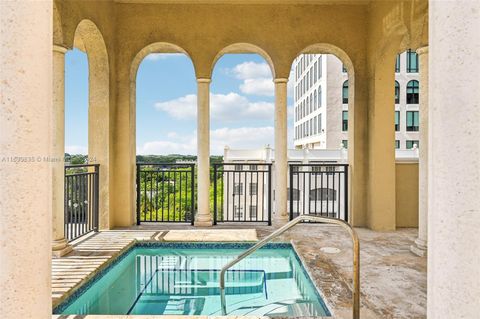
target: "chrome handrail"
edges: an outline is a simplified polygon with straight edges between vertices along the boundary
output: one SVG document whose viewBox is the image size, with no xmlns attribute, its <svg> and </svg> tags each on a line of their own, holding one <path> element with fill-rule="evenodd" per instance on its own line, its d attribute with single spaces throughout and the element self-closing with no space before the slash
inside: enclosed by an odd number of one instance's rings
<svg viewBox="0 0 480 319">
<path fill-rule="evenodd" d="M 353 294 L 352 298 L 353 306 L 353 319 L 359 319 L 360 317 L 360 245 L 357 233 L 355 231 L 352 226 L 343 220 L 331 218 L 309 215 L 301 215 L 292 220 L 277 230 L 254 245 L 231 261 L 221 269 L 220 276 L 220 287 L 221 301 L 222 315 L 227 315 L 225 296 L 225 274 L 227 270 L 257 250 L 265 245 L 274 238 L 280 235 L 302 221 L 309 221 L 326 223 L 339 225 L 348 231 L 351 236 L 353 243 Z"/>
</svg>

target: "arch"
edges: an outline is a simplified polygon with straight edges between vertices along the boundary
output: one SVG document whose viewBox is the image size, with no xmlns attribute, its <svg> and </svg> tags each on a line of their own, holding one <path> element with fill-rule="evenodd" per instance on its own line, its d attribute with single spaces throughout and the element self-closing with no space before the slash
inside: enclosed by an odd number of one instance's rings
<svg viewBox="0 0 480 319">
<path fill-rule="evenodd" d="M 83 19 L 77 26 L 74 33 L 74 46 L 87 54 L 89 75 L 88 96 L 89 101 L 88 110 L 88 155 L 90 159 L 96 163 L 100 164 L 99 189 L 99 225 L 100 229 L 107 229 L 112 226 L 113 216 L 109 213 L 110 199 L 110 176 L 109 171 L 111 159 L 110 156 L 112 150 L 110 122 L 112 111 L 110 107 L 110 87 L 109 60 L 104 38 L 97 26 L 91 20 Z"/>
<path fill-rule="evenodd" d="M 57 45 L 64 45 L 64 41 L 62 25 L 60 12 L 56 1 L 54 1 L 53 4 L 53 14 L 52 12 L 53 20 L 53 43 Z"/>
<path fill-rule="evenodd" d="M 334 45 L 326 43 L 317 43 L 308 46 L 301 50 L 295 57 L 296 57 L 302 54 L 330 54 L 334 55 L 339 59 L 340 59 L 348 73 L 349 79 L 353 81 L 354 71 L 354 67 L 352 61 L 346 52 L 342 49 Z M 292 61 L 293 64 L 293 58 Z"/>
<path fill-rule="evenodd" d="M 217 54 L 214 59 L 210 69 L 210 76 L 212 75 L 215 66 L 217 62 L 222 56 L 226 54 L 251 53 L 258 54 L 264 58 L 267 62 L 270 68 L 272 74 L 272 78 L 275 79 L 276 77 L 275 67 L 272 59 L 266 51 L 259 47 L 255 45 L 248 43 L 235 43 L 228 46 L 224 48 L 219 52 Z"/>
<path fill-rule="evenodd" d="M 135 56 L 132 60 L 130 64 L 130 77 L 131 89 L 132 87 L 132 82 L 135 87 L 136 82 L 136 78 L 140 64 L 146 56 L 152 53 L 182 53 L 189 57 L 192 62 L 194 69 L 195 74 L 195 64 L 194 64 L 190 54 L 185 50 L 181 47 L 175 44 L 164 42 L 156 42 L 148 45 L 141 49 Z"/>
<path fill-rule="evenodd" d="M 409 104 L 418 104 L 419 102 L 419 82 L 416 80 L 411 80 L 407 83 L 406 92 L 406 103 Z"/>
</svg>

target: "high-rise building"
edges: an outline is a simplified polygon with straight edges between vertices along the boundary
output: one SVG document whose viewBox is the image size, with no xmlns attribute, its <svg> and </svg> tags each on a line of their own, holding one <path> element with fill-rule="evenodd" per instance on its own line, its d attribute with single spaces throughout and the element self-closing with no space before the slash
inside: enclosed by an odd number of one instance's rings
<svg viewBox="0 0 480 319">
<path fill-rule="evenodd" d="M 296 58 L 293 65 L 294 83 L 294 144 L 296 148 L 325 149 L 336 149 L 342 147 L 348 147 L 348 93 L 349 87 L 347 70 L 336 56 L 328 54 L 302 54 Z M 419 65 L 417 53 L 409 50 L 397 56 L 395 66 L 395 91 L 395 111 L 394 115 L 395 135 L 395 149 L 410 149 L 419 146 L 419 73 Z"/>
</svg>

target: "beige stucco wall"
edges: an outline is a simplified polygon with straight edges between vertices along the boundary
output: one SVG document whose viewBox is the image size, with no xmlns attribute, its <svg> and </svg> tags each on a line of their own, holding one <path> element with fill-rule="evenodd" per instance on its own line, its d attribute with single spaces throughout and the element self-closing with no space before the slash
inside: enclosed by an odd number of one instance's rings
<svg viewBox="0 0 480 319">
<path fill-rule="evenodd" d="M 418 227 L 419 192 L 418 191 L 418 163 L 403 163 L 397 162 L 395 166 L 396 185 L 396 201 L 395 205 L 396 209 L 396 228 L 407 227 Z"/>
<path fill-rule="evenodd" d="M 197 78 L 210 78 L 215 62 L 226 47 L 234 48 L 228 52 L 254 52 L 263 55 L 270 63 L 276 78 L 288 78 L 293 60 L 301 53 L 331 53 L 339 57 L 348 69 L 350 88 L 349 123 L 349 157 L 351 177 L 350 204 L 353 224 L 378 229 L 395 229 L 395 170 L 393 149 L 385 155 L 382 149 L 383 145 L 393 146 L 394 134 L 384 134 L 393 127 L 393 110 L 384 113 L 380 107 L 383 101 L 393 101 L 393 66 L 386 66 L 392 72 L 391 85 L 377 76 L 387 58 L 394 62 L 394 55 L 408 47 L 416 49 L 426 41 L 422 23 L 425 19 L 427 1 L 375 1 L 371 2 L 345 1 L 314 1 L 310 3 L 303 1 L 287 1 L 279 3 L 274 1 L 164 1 L 93 1 L 56 1 L 59 15 L 55 20 L 62 32 L 54 32 L 56 41 L 61 41 L 68 47 L 72 47 L 76 27 L 84 19 L 89 19 L 95 24 L 103 38 L 108 56 L 109 80 L 109 133 L 108 140 L 109 190 L 109 227 L 131 225 L 135 218 L 135 72 L 132 62 L 142 49 L 154 43 L 168 43 L 156 47 L 158 52 L 185 51 L 192 60 Z M 237 43 L 245 43 L 250 45 L 230 46 Z M 383 121 L 391 115 L 391 121 Z"/>
</svg>

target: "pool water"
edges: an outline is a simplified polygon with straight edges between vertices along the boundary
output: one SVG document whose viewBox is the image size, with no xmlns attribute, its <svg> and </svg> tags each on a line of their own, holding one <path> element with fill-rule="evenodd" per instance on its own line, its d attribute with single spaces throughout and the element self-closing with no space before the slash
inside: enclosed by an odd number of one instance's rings
<svg viewBox="0 0 480 319">
<path fill-rule="evenodd" d="M 55 309 L 55 313 L 64 314 L 147 314 L 184 315 L 221 315 L 219 280 L 220 269 L 231 260 L 251 245 L 248 244 L 158 244 L 139 244 L 124 254 L 106 271 L 94 278 L 69 299 Z M 306 316 L 330 316 L 328 310 L 290 244 L 270 244 L 243 260 L 226 273 L 226 306 L 228 315 Z"/>
</svg>

